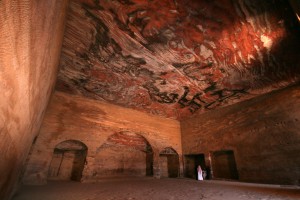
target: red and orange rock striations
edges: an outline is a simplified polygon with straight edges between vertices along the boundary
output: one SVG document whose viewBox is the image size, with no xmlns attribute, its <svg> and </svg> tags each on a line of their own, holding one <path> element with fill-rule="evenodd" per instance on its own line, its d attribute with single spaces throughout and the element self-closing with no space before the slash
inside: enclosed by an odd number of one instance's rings
<svg viewBox="0 0 300 200">
<path fill-rule="evenodd" d="M 225 105 L 229 105 L 297 82 L 300 78 L 299 57 L 298 59 L 300 40 L 296 36 L 299 32 L 299 25 L 293 12 L 288 3 L 282 0 L 276 1 L 245 0 L 237 1 L 222 0 L 208 1 L 184 0 L 172 1 L 168 0 L 142 1 L 133 0 L 103 1 L 82 0 L 78 2 L 71 2 L 61 60 L 57 89 L 66 92 L 104 101 L 166 117 L 181 119 L 195 112 L 201 112 Z"/>
</svg>

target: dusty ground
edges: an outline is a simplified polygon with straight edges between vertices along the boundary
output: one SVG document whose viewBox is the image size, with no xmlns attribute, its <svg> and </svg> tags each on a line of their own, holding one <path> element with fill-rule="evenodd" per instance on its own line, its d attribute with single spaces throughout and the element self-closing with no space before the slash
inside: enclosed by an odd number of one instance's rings
<svg viewBox="0 0 300 200">
<path fill-rule="evenodd" d="M 107 179 L 97 183 L 62 182 L 50 182 L 46 185 L 40 186 L 22 186 L 13 199 L 14 200 L 186 200 L 202 200 L 200 199 L 209 200 L 296 200 L 300 200 L 300 191 L 299 187 L 288 187 L 253 184 L 247 184 L 234 182 L 216 181 L 198 181 L 190 179 L 165 179 L 143 178 L 124 178 L 122 179 Z"/>
</svg>

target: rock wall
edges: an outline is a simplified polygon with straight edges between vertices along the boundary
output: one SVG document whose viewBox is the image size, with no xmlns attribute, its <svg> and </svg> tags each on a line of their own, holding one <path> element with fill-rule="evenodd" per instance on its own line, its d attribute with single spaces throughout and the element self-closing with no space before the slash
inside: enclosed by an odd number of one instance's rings
<svg viewBox="0 0 300 200">
<path fill-rule="evenodd" d="M 300 60 L 298 54 L 295 50 L 300 48 L 299 23 L 288 1 L 284 0 L 269 1 L 255 0 L 175 0 L 129 1 L 120 0 L 105 1 L 77 0 L 70 2 L 70 11 L 68 15 L 58 78 L 57 90 L 90 98 L 100 100 L 162 116 L 181 120 L 196 112 L 204 112 L 239 102 L 294 84 L 300 80 Z"/>
<path fill-rule="evenodd" d="M 239 180 L 249 182 L 253 182 L 281 184 L 300 184 L 300 159 L 299 155 L 300 147 L 300 126 L 299 122 L 300 118 L 300 86 L 295 86 L 286 89 L 268 94 L 248 101 L 200 115 L 193 116 L 193 117 L 181 122 L 183 154 L 185 155 L 205 153 L 206 164 L 212 169 L 212 172 L 225 173 L 220 170 L 221 165 L 225 166 L 224 162 L 225 157 L 216 161 L 217 165 L 214 166 L 214 159 L 216 155 L 232 151 L 235 161 L 226 160 L 236 164 Z M 234 166 L 229 168 L 234 171 Z"/>
<path fill-rule="evenodd" d="M 43 116 L 46 107 L 56 79 L 59 59 L 64 29 L 66 9 L 68 1 L 41 1 L 19 0 L 1 0 L 0 5 L 0 88 L 1 93 L 0 104 L 0 153 L 2 161 L 0 163 L 0 199 L 4 200 L 9 199 L 15 187 L 31 145 L 38 132 Z"/>
<path fill-rule="evenodd" d="M 177 152 L 180 164 L 182 152 L 181 147 L 180 124 L 177 120 L 162 118 L 144 113 L 94 100 L 89 99 L 60 92 L 55 92 L 47 111 L 45 117 L 40 133 L 32 150 L 23 180 L 25 184 L 43 184 L 47 182 L 48 171 L 53 154 L 56 145 L 66 140 L 76 140 L 85 144 L 88 147 L 86 160 L 81 181 L 96 181 L 104 177 L 120 176 L 125 175 L 134 175 L 143 176 L 152 174 L 156 177 L 160 177 L 159 153 L 169 146 Z M 182 172 L 182 165 L 178 171 Z"/>
</svg>

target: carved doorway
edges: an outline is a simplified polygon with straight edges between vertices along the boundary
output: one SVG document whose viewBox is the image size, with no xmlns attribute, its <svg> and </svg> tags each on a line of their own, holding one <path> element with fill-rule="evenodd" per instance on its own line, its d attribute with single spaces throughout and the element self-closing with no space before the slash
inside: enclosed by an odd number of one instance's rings
<svg viewBox="0 0 300 200">
<path fill-rule="evenodd" d="M 197 179 L 197 166 L 200 165 L 202 169 L 202 170 L 206 170 L 205 158 L 204 154 L 192 154 L 188 155 L 185 155 L 184 158 L 185 173 L 185 177 L 195 179 Z M 207 179 L 210 177 L 206 177 Z"/>
<path fill-rule="evenodd" d="M 213 174 L 214 178 L 223 179 L 229 179 L 238 180 L 238 173 L 235 159 L 234 152 L 231 150 L 225 150 L 223 151 L 218 151 L 212 152 L 212 162 Z"/>
<path fill-rule="evenodd" d="M 166 148 L 160 152 L 159 160 L 160 170 L 160 176 L 163 177 L 167 177 L 174 178 L 179 176 L 179 157 L 177 152 L 172 148 L 168 147 L 169 148 Z"/>
<path fill-rule="evenodd" d="M 83 171 L 86 159 L 87 151 L 87 146 L 81 142 L 80 141 L 72 140 L 69 140 L 62 142 L 57 145 L 56 146 L 53 152 L 53 154 L 48 173 L 48 179 L 51 180 L 69 180 L 80 181 L 82 176 L 82 171 Z"/>
</svg>

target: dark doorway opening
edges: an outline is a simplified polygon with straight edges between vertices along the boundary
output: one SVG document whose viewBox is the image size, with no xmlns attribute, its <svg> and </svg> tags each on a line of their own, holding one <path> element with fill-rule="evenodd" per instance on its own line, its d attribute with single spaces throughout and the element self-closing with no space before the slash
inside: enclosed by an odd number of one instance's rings
<svg viewBox="0 0 300 200">
<path fill-rule="evenodd" d="M 212 165 L 214 178 L 225 179 L 229 179 L 238 180 L 238 173 L 237 169 L 236 164 L 234 153 L 232 150 L 225 150 L 223 151 L 217 151 L 212 153 Z"/>
<path fill-rule="evenodd" d="M 48 179 L 51 180 L 69 180 L 80 181 L 82 176 L 82 171 L 83 171 L 86 160 L 87 150 L 87 146 L 81 142 L 80 141 L 72 140 L 69 140 L 62 142 L 57 145 L 54 150 L 48 173 Z"/>
<path fill-rule="evenodd" d="M 168 147 L 169 148 L 166 148 L 162 151 L 160 153 L 159 166 L 160 164 L 160 176 L 163 177 L 175 178 L 179 176 L 179 157 L 176 151 L 172 148 Z"/>
<path fill-rule="evenodd" d="M 204 170 L 206 169 L 205 161 L 205 157 L 204 154 L 192 154 L 190 155 L 186 155 L 184 156 L 185 168 L 185 177 L 190 178 L 197 179 L 197 166 L 200 165 L 203 171 Z M 208 178 L 207 176 L 206 178 Z"/>
<path fill-rule="evenodd" d="M 151 151 L 146 152 L 146 176 L 153 176 L 153 153 L 151 148 Z"/>
</svg>

